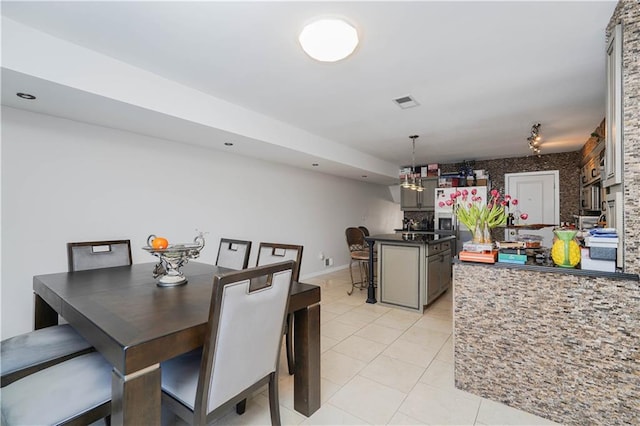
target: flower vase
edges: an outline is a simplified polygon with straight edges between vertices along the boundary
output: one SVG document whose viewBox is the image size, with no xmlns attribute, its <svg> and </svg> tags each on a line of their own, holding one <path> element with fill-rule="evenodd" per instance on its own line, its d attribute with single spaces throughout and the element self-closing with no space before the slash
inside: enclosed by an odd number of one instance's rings
<svg viewBox="0 0 640 426">
<path fill-rule="evenodd" d="M 580 248 L 575 239 L 577 231 L 573 230 L 559 230 L 561 229 L 553 231 L 557 238 L 554 242 L 552 247 L 551 254 L 553 260 L 556 265 L 561 267 L 572 268 L 576 266 L 581 261 L 581 255 Z"/>
<path fill-rule="evenodd" d="M 484 241 L 484 230 L 482 225 L 484 225 L 478 220 L 477 219 L 475 227 L 473 231 L 473 243 L 478 244 L 482 244 Z"/>
<path fill-rule="evenodd" d="M 484 222 L 483 231 L 483 240 L 482 242 L 486 244 L 491 244 L 492 242 L 492 240 L 491 231 L 487 222 Z"/>
</svg>

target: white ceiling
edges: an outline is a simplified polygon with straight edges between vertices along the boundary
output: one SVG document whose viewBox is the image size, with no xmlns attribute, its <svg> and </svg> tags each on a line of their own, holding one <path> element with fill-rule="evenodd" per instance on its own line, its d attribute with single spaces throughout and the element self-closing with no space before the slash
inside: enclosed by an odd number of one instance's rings
<svg viewBox="0 0 640 426">
<path fill-rule="evenodd" d="M 410 135 L 417 133 L 416 162 L 420 164 L 529 155 L 526 138 L 533 123 L 542 122 L 542 154 L 579 150 L 605 115 L 605 28 L 614 9 L 616 1 L 534 2 L 15 2 L 2 1 L 3 45 L 2 103 L 6 105 L 240 153 L 308 168 L 319 162 L 315 170 L 380 183 L 392 183 L 398 167 L 411 162 Z M 67 56 L 43 59 L 38 44 L 27 44 L 10 23 L 36 30 L 97 53 L 116 64 L 126 64 L 130 70 L 151 73 L 176 84 L 194 100 L 190 114 L 169 114 L 169 108 L 186 107 L 161 86 L 144 101 L 128 98 L 113 82 L 127 78 L 123 75 L 89 73 L 94 85 L 102 81 L 104 90 L 88 90 L 83 77 L 55 77 L 53 69 L 69 66 L 67 76 L 78 70 Z M 297 35 L 305 23 L 318 16 L 340 16 L 351 22 L 359 31 L 361 42 L 355 53 L 344 61 L 331 64 L 314 62 L 297 45 Z M 215 114 L 200 106 L 201 117 L 194 110 L 201 97 L 228 105 L 226 122 L 236 121 L 231 112 L 239 110 L 234 129 L 215 123 Z M 421 105 L 403 111 L 391 100 L 411 94 Z M 33 93 L 37 101 L 25 101 L 14 96 L 17 91 Z M 224 141 L 234 141 L 234 147 L 223 147 Z"/>
</svg>

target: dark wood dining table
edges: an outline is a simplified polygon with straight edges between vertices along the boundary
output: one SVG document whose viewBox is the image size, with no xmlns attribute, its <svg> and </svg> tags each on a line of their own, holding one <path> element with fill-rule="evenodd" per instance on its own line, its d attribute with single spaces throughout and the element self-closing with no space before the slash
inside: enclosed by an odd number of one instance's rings
<svg viewBox="0 0 640 426">
<path fill-rule="evenodd" d="M 207 323 L 214 274 L 227 272 L 231 270 L 196 262 L 190 262 L 182 268 L 189 283 L 176 287 L 158 287 L 152 275 L 154 263 L 137 264 L 128 266 L 33 276 L 33 287 L 35 298 L 35 328 L 58 324 L 58 314 L 67 321 L 112 364 L 112 425 L 156 425 L 161 423 L 161 375 L 160 363 L 203 345 L 205 328 Z M 295 281 L 292 286 L 289 302 L 289 312 L 294 314 L 294 343 L 295 363 L 294 386 L 294 409 L 306 416 L 313 414 L 320 406 L 320 287 Z"/>
</svg>

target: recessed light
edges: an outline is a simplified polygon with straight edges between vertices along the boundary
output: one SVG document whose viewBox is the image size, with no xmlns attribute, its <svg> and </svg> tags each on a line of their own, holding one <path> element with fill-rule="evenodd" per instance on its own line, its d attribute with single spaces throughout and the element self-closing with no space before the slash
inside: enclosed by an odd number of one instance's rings
<svg viewBox="0 0 640 426">
<path fill-rule="evenodd" d="M 21 98 L 27 100 L 35 100 L 36 98 L 36 96 L 26 93 L 18 92 L 16 95 Z"/>
<path fill-rule="evenodd" d="M 233 146 L 234 144 L 230 142 L 225 142 L 224 145 L 227 146 Z"/>
<path fill-rule="evenodd" d="M 319 164 L 317 163 L 312 163 L 312 166 L 315 167 L 319 166 Z"/>
<path fill-rule="evenodd" d="M 318 19 L 305 26 L 299 36 L 299 41 L 304 51 L 312 58 L 322 62 L 335 62 L 343 59 L 349 56 L 354 51 L 358 44 L 358 33 L 354 27 L 342 19 Z"/>
</svg>

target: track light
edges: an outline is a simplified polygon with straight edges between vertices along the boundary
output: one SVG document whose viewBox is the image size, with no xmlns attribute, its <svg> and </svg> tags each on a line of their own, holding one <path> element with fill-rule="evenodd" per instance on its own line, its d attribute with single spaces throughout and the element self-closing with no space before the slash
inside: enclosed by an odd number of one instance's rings
<svg viewBox="0 0 640 426">
<path fill-rule="evenodd" d="M 540 129 L 541 125 L 540 123 L 536 123 L 532 125 L 530 136 L 526 138 L 529 144 L 529 148 L 533 151 L 533 153 L 539 156 L 541 152 L 540 145 L 542 138 L 540 134 Z"/>
</svg>

